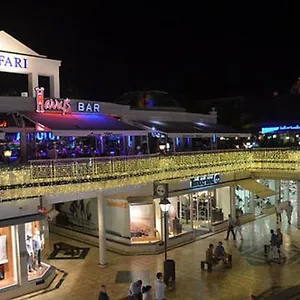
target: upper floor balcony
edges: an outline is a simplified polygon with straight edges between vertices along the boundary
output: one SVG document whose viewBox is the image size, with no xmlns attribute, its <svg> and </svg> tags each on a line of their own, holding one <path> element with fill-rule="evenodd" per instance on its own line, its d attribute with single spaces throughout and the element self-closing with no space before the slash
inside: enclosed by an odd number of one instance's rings
<svg viewBox="0 0 300 300">
<path fill-rule="evenodd" d="M 245 172 L 269 172 L 269 176 L 273 177 L 280 172 L 288 173 L 296 180 L 300 169 L 300 151 L 296 149 L 283 149 L 276 149 L 238 150 L 199 152 L 187 152 L 168 155 L 149 155 L 96 158 L 65 159 L 47 160 L 31 160 L 28 164 L 19 166 L 15 168 L 2 168 L 0 180 L 0 196 L 2 200 L 16 199 L 26 197 L 51 194 L 60 194 L 72 192 L 79 192 L 112 188 L 147 183 L 159 180 L 168 180 L 184 178 L 214 173 Z"/>
</svg>

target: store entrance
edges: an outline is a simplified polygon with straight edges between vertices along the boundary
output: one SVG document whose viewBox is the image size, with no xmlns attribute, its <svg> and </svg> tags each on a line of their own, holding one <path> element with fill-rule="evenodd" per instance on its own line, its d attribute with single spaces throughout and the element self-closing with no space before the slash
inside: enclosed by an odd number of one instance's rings
<svg viewBox="0 0 300 300">
<path fill-rule="evenodd" d="M 214 201 L 214 190 L 209 190 L 211 191 L 202 191 L 197 193 L 193 193 L 192 195 L 193 205 L 193 226 L 197 236 L 207 233 L 207 232 L 212 230 L 212 209 Z"/>
</svg>

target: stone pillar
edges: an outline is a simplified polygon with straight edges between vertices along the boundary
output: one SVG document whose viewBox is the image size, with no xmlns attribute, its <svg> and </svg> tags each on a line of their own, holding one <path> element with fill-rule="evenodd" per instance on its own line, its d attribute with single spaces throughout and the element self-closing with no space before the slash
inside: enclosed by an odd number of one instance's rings
<svg viewBox="0 0 300 300">
<path fill-rule="evenodd" d="M 32 73 L 28 74 L 28 93 L 29 97 L 35 97 L 35 93 L 34 89 L 39 86 L 38 75 L 37 73 Z"/>
<path fill-rule="evenodd" d="M 187 196 L 189 197 L 190 205 L 190 212 L 191 228 L 193 231 L 194 227 L 194 222 L 193 211 L 194 207 L 193 203 L 194 205 L 193 200 L 193 196 L 194 195 L 190 194 Z"/>
<path fill-rule="evenodd" d="M 255 196 L 253 192 L 250 192 L 250 213 L 254 215 L 255 215 Z"/>
<path fill-rule="evenodd" d="M 275 196 L 275 203 L 277 203 L 284 200 L 281 199 L 281 190 L 280 185 L 281 187 L 281 181 L 279 180 L 275 180 L 275 185 L 274 183 L 276 193 L 278 193 Z"/>
<path fill-rule="evenodd" d="M 106 247 L 106 234 L 104 214 L 105 204 L 105 200 L 101 191 L 99 191 L 97 195 L 98 219 L 98 224 L 99 244 L 99 267 L 103 267 L 107 266 Z"/>
<path fill-rule="evenodd" d="M 235 190 L 236 186 L 234 185 L 230 185 L 230 213 L 232 218 L 235 218 L 236 216 L 236 201 Z"/>
<path fill-rule="evenodd" d="M 283 190 L 282 197 L 282 201 L 288 201 L 289 199 L 289 183 L 291 182 L 287 181 L 286 180 L 286 184 L 282 184 L 282 192 Z"/>
<path fill-rule="evenodd" d="M 50 97 L 55 98 L 60 98 L 60 86 L 59 75 L 57 74 L 49 77 L 50 85 Z"/>
<path fill-rule="evenodd" d="M 300 230 L 300 181 L 298 180 L 296 181 L 297 185 L 297 192 L 296 190 L 297 194 L 297 226 Z"/>
<path fill-rule="evenodd" d="M 25 224 L 19 224 L 19 225 L 15 227 L 17 231 L 17 235 L 19 247 L 19 256 L 15 259 L 19 259 L 19 264 L 20 268 L 18 274 L 19 285 L 21 286 L 28 284 L 28 275 L 27 260 L 28 254 L 26 248 L 26 243 L 25 228 Z"/>
</svg>

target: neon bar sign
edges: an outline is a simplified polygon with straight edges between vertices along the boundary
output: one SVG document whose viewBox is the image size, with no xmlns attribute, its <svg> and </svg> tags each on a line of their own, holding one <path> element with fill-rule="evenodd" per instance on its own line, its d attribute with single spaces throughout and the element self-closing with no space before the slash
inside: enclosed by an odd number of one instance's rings
<svg viewBox="0 0 300 300">
<path fill-rule="evenodd" d="M 62 115 L 65 115 L 66 113 L 71 111 L 71 106 L 70 104 L 71 100 L 67 98 L 68 99 L 45 99 L 44 94 L 44 88 L 35 87 L 36 97 L 36 112 L 39 113 L 43 113 L 48 110 L 53 111 L 60 111 Z"/>
<path fill-rule="evenodd" d="M 264 127 L 261 129 L 261 133 L 264 134 L 271 133 L 279 131 L 297 130 L 300 130 L 300 125 L 288 126 L 284 125 L 284 126 L 266 127 Z"/>
</svg>

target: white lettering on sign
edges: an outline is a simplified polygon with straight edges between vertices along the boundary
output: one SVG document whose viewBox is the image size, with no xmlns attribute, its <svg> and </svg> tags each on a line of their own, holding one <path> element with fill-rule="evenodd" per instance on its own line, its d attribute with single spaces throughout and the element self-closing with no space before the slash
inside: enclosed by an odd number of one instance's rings
<svg viewBox="0 0 300 300">
<path fill-rule="evenodd" d="M 90 103 L 78 102 L 77 107 L 77 111 L 80 112 L 92 112 L 96 113 L 97 111 L 99 114 L 100 110 L 100 104 L 98 103 Z"/>
<path fill-rule="evenodd" d="M 24 58 L 21 58 L 13 56 L 4 55 L 0 55 L 0 67 L 15 68 L 23 69 L 27 69 L 28 65 L 28 60 Z"/>
</svg>

